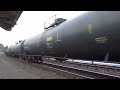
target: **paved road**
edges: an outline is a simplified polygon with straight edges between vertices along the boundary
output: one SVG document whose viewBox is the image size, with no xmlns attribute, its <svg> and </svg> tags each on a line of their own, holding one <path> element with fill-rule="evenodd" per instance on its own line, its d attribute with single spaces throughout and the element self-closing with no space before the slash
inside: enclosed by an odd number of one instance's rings
<svg viewBox="0 0 120 90">
<path fill-rule="evenodd" d="M 3 55 L 5 54 L 0 54 L 0 79 L 67 79 L 67 77 L 65 77 L 62 75 L 55 73 L 55 72 L 48 69 L 40 68 L 33 66 L 28 63 L 21 62 L 19 61 L 15 58 L 10 57 Z"/>
</svg>

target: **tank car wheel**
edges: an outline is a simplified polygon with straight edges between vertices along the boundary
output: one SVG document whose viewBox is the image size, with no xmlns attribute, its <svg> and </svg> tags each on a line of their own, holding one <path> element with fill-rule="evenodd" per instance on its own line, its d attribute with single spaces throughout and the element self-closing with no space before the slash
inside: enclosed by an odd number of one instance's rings
<svg viewBox="0 0 120 90">
<path fill-rule="evenodd" d="M 29 56 L 26 56 L 26 61 L 31 62 L 31 60 Z"/>
<path fill-rule="evenodd" d="M 42 57 L 38 57 L 38 63 L 42 63 L 43 62 L 43 58 Z"/>
<path fill-rule="evenodd" d="M 34 63 L 36 62 L 35 59 L 34 55 L 32 58 L 31 56 L 31 62 Z"/>
<path fill-rule="evenodd" d="M 24 57 L 27 62 L 27 56 Z"/>
<path fill-rule="evenodd" d="M 34 58 L 29 56 L 29 62 L 33 63 L 34 62 Z"/>
<path fill-rule="evenodd" d="M 40 62 L 38 63 L 43 63 L 43 59 L 39 60 Z"/>
<path fill-rule="evenodd" d="M 25 60 L 28 61 L 27 55 L 26 57 L 25 55 Z"/>
<path fill-rule="evenodd" d="M 30 58 L 31 57 L 27 56 L 27 61 L 30 62 Z"/>
<path fill-rule="evenodd" d="M 25 56 L 21 56 L 22 61 L 23 60 L 26 60 Z"/>
</svg>

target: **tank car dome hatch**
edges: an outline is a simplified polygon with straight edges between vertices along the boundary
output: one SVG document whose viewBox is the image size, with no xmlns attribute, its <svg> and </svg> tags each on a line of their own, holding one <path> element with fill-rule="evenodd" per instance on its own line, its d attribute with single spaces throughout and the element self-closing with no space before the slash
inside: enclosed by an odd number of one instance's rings
<svg viewBox="0 0 120 90">
<path fill-rule="evenodd" d="M 21 15 L 23 11 L 0 11 L 0 27 L 7 31 L 11 31 L 12 29 L 16 24 L 16 23 Z"/>
<path fill-rule="evenodd" d="M 50 29 L 52 26 L 52 28 L 59 25 L 60 24 L 66 21 L 67 19 L 62 18 L 58 18 L 53 21 L 56 21 L 49 26 L 50 27 L 45 27 L 45 29 Z"/>
<path fill-rule="evenodd" d="M 54 21 L 58 24 L 63 23 L 63 22 L 67 20 L 68 19 L 58 18 Z"/>
</svg>

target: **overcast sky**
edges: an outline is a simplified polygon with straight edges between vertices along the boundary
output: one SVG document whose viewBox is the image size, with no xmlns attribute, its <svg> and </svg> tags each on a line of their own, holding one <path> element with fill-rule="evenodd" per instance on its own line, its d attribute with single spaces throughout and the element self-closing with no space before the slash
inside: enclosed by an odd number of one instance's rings
<svg viewBox="0 0 120 90">
<path fill-rule="evenodd" d="M 0 43 L 4 44 L 4 46 L 9 45 L 7 46 L 13 45 L 19 40 L 23 40 L 35 35 L 39 33 L 45 32 L 44 31 L 44 21 L 48 20 L 48 19 L 56 14 L 60 15 L 58 16 L 66 19 L 70 19 L 73 18 L 78 15 L 81 14 L 85 13 L 87 11 L 23 11 L 22 15 L 20 17 L 17 22 L 17 25 L 14 26 L 12 30 L 13 31 L 6 31 L 1 28 L 0 29 Z"/>
</svg>

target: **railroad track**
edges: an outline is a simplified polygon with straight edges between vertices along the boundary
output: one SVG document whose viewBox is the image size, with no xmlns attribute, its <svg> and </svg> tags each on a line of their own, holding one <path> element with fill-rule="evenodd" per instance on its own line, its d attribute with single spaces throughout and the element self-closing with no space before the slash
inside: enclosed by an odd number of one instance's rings
<svg viewBox="0 0 120 90">
<path fill-rule="evenodd" d="M 114 66 L 114 68 L 112 67 L 98 65 L 84 64 L 78 64 L 77 62 L 77 64 L 64 62 L 56 64 L 57 63 L 52 63 L 55 61 L 50 61 L 49 59 L 48 63 L 45 59 L 44 62 L 42 64 L 36 63 L 28 63 L 30 64 L 38 67 L 43 68 L 43 66 L 55 71 L 56 72 L 67 76 L 71 79 L 120 79 L 120 76 L 110 74 L 104 73 L 102 73 L 98 71 L 89 70 L 89 69 L 90 68 L 86 69 L 75 67 L 69 66 L 72 65 L 77 66 L 81 65 L 89 67 L 88 66 L 94 67 L 97 68 L 99 68 L 97 67 L 101 68 L 101 67 L 105 69 L 107 68 L 108 70 L 108 68 L 113 70 L 116 69 Z M 19 60 L 19 61 L 26 62 L 28 61 L 24 61 L 20 59 Z M 120 73 L 120 68 L 117 68 L 119 70 Z M 56 60 L 55 62 L 57 62 Z M 67 65 L 65 64 L 67 63 Z M 97 70 L 99 69 L 95 69 Z"/>
<path fill-rule="evenodd" d="M 71 74 L 76 76 L 81 77 L 84 79 L 120 79 L 120 77 L 107 74 L 95 72 L 82 69 L 79 69 L 65 66 L 61 65 L 60 65 L 49 63 L 44 62 L 43 64 L 58 70 L 64 72 Z"/>
<path fill-rule="evenodd" d="M 95 71 L 91 71 L 82 69 L 75 68 L 62 65 L 55 64 L 46 62 L 44 62 L 41 64 L 48 68 L 55 71 L 55 72 L 64 74 L 65 75 L 71 78 L 72 79 L 120 79 L 120 77 L 118 76 L 108 74 L 96 72 Z M 39 67 L 39 63 L 32 63 L 30 64 L 38 67 Z"/>
<path fill-rule="evenodd" d="M 79 62 L 81 63 L 76 63 L 75 61 L 75 63 L 67 61 L 62 62 L 58 62 L 54 60 L 50 60 L 46 59 L 43 61 L 49 63 L 60 65 L 61 65 L 74 68 L 81 69 L 87 71 L 89 71 L 99 73 L 106 75 L 114 76 L 119 78 L 120 76 L 120 66 L 119 68 L 120 64 L 119 66 L 115 66 L 103 65 L 94 63 L 94 64 L 82 62 L 83 63 Z"/>
</svg>

